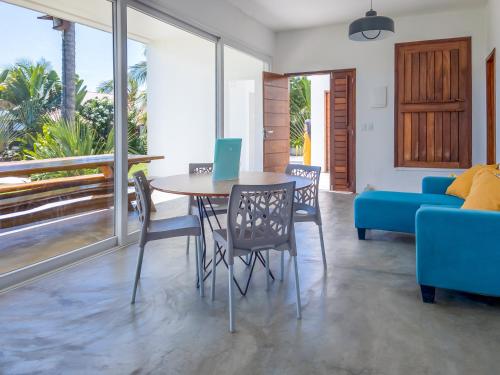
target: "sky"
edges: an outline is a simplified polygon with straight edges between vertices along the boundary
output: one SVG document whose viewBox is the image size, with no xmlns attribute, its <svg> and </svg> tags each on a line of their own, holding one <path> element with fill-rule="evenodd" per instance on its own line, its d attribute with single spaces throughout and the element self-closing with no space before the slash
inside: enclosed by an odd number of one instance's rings
<svg viewBox="0 0 500 375">
<path fill-rule="evenodd" d="M 61 75 L 61 32 L 52 29 L 51 21 L 37 19 L 42 13 L 6 3 L 0 1 L 0 35 L 2 35 L 2 46 L 0 56 L 0 71 L 21 59 L 26 59 L 36 62 L 42 58 L 51 63 L 53 69 Z M 98 85 L 102 82 L 113 78 L 113 50 L 111 33 L 81 25 L 77 23 L 75 27 L 76 41 L 76 73 L 84 80 L 88 91 L 95 92 Z M 128 44 L 128 66 L 144 60 L 144 53 L 145 45 L 129 39 Z"/>
</svg>

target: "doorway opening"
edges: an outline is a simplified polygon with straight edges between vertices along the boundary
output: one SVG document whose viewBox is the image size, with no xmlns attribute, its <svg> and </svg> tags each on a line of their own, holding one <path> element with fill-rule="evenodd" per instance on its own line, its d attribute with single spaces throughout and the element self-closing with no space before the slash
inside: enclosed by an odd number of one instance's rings
<svg viewBox="0 0 500 375">
<path fill-rule="evenodd" d="M 492 164 L 496 163 L 496 51 L 494 48 L 493 50 L 486 60 L 486 80 L 487 102 L 487 109 L 486 107 L 487 115 L 487 164 Z"/>
<path fill-rule="evenodd" d="M 355 192 L 355 69 L 300 73 L 292 73 L 284 75 L 269 73 L 264 73 L 264 169 L 271 171 L 283 171 L 288 163 L 322 166 L 322 176 L 320 182 L 320 189 L 344 192 Z"/>
</svg>

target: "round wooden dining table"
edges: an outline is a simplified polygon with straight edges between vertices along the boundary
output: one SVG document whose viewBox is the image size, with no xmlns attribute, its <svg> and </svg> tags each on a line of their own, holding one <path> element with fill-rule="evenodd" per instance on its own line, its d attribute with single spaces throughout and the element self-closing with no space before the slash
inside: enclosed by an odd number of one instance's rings
<svg viewBox="0 0 500 375">
<path fill-rule="evenodd" d="M 239 178 L 233 180 L 213 181 L 211 173 L 199 174 L 183 174 L 153 179 L 151 182 L 151 187 L 156 190 L 167 193 L 199 197 L 226 197 L 230 195 L 231 190 L 234 185 L 266 185 L 284 183 L 294 181 L 296 182 L 296 190 L 300 190 L 308 187 L 312 184 L 312 180 L 302 177 L 289 175 L 284 173 L 268 172 L 240 172 Z"/>
<path fill-rule="evenodd" d="M 215 230 L 217 225 L 219 229 L 223 229 L 214 209 L 210 198 L 223 197 L 229 197 L 231 190 L 234 185 L 268 185 L 277 184 L 295 181 L 296 185 L 295 190 L 303 190 L 313 184 L 312 180 L 303 177 L 290 175 L 284 173 L 268 172 L 240 172 L 239 178 L 231 180 L 214 181 L 211 173 L 195 174 L 183 174 L 157 178 L 153 179 L 150 183 L 151 188 L 155 190 L 167 193 L 190 196 L 196 199 L 197 206 L 202 228 L 203 259 L 202 260 L 205 273 L 203 281 L 211 274 L 210 265 L 213 260 L 218 264 L 222 262 L 227 266 L 225 258 L 225 251 L 218 246 L 218 252 L 220 259 L 213 259 L 208 262 L 206 260 L 206 252 L 207 246 L 205 232 L 205 219 L 210 227 L 211 231 Z M 234 281 L 241 294 L 245 295 L 248 289 L 255 261 L 260 261 L 265 267 L 265 261 L 261 254 L 255 253 L 251 258 L 241 259 L 248 267 L 253 262 L 247 282 L 244 290 L 239 284 L 236 279 Z M 209 217 L 214 217 L 216 222 L 212 223 Z M 202 287 L 203 280 L 197 285 Z M 270 271 L 271 278 L 275 278 Z"/>
</svg>

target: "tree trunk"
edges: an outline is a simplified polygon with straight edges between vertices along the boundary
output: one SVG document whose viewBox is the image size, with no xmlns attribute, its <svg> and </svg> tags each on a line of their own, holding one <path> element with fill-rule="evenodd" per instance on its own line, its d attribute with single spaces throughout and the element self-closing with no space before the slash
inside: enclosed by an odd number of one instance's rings
<svg viewBox="0 0 500 375">
<path fill-rule="evenodd" d="M 61 108 L 63 117 L 66 121 L 73 122 L 75 118 L 76 87 L 75 56 L 75 23 L 66 21 L 69 22 L 67 26 L 62 32 L 62 103 Z"/>
</svg>

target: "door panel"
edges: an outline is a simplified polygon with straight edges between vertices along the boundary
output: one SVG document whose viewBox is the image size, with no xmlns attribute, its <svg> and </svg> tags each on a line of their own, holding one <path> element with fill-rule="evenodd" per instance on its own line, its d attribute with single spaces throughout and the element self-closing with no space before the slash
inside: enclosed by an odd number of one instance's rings
<svg viewBox="0 0 500 375">
<path fill-rule="evenodd" d="M 330 169 L 330 151 L 331 143 L 330 138 L 331 140 L 330 131 L 331 116 L 330 105 L 330 91 L 325 91 L 324 107 L 325 109 L 325 158 L 324 162 L 325 168 L 325 172 L 329 173 Z"/>
<path fill-rule="evenodd" d="M 277 172 L 284 172 L 286 167 L 289 162 L 290 142 L 290 126 L 289 103 L 289 92 L 288 79 L 286 76 L 274 73 L 264 72 L 263 75 L 264 107 L 264 120 L 263 124 L 264 144 L 264 171 Z"/>
<path fill-rule="evenodd" d="M 343 191 L 355 191 L 355 70 L 345 70 L 341 71 L 334 71 L 331 76 L 331 86 L 330 105 L 333 110 L 333 116 L 331 117 L 330 144 L 330 184 L 332 190 Z"/>
<path fill-rule="evenodd" d="M 396 45 L 395 153 L 395 166 L 419 167 L 468 168 L 471 162 L 471 84 L 470 37 L 433 41 L 404 43 Z"/>
</svg>

